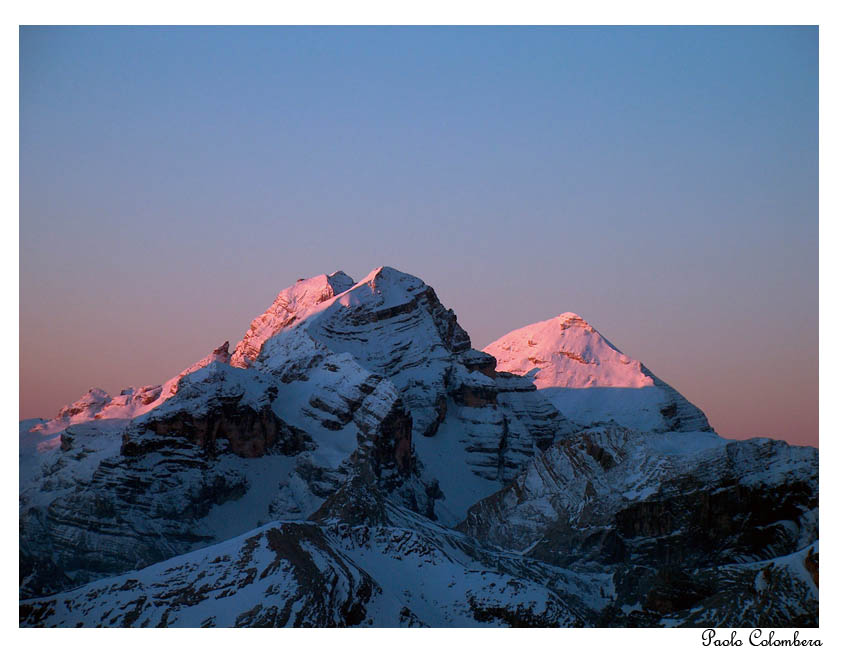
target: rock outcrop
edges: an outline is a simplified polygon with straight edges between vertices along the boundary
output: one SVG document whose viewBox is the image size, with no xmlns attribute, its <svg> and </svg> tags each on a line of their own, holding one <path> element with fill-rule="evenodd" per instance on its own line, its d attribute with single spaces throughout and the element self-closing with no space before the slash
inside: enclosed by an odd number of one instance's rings
<svg viewBox="0 0 843 650">
<path fill-rule="evenodd" d="M 690 609 L 704 607 L 692 619 L 697 625 L 718 626 L 722 605 L 701 605 L 723 601 L 721 583 L 751 570 L 804 551 L 818 540 L 818 461 L 816 449 L 790 446 L 773 440 L 727 441 L 710 433 L 644 433 L 613 426 L 588 430 L 558 442 L 529 462 L 526 470 L 510 486 L 474 505 L 458 529 L 481 541 L 552 564 L 578 570 L 605 570 L 615 573 L 616 612 L 605 623 L 660 625 L 662 618 L 682 623 Z M 766 595 L 791 604 L 790 579 L 781 582 L 783 591 Z M 816 620 L 816 611 L 800 608 L 800 621 Z M 801 585 L 808 574 L 796 572 Z"/>
<path fill-rule="evenodd" d="M 23 626 L 123 626 L 156 627 L 180 626 L 207 627 L 238 626 L 391 626 L 579 626 L 597 619 L 594 606 L 602 603 L 598 585 L 557 568 L 494 553 L 461 534 L 442 527 L 395 504 L 379 492 L 370 470 L 363 466 L 308 522 L 275 522 L 228 541 L 120 576 L 103 580 L 69 593 L 21 602 L 20 621 Z"/>
</svg>

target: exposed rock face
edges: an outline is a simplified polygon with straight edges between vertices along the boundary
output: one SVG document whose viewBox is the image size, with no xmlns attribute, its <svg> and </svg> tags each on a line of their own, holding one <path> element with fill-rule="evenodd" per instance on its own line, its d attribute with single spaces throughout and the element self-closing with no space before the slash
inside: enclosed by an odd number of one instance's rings
<svg viewBox="0 0 843 650">
<path fill-rule="evenodd" d="M 661 617 L 682 622 L 686 612 L 718 594 L 718 584 L 752 564 L 800 552 L 818 540 L 817 452 L 812 448 L 800 448 L 769 440 L 731 442 L 703 433 L 672 434 L 635 432 L 617 427 L 593 429 L 560 441 L 530 462 L 526 471 L 509 487 L 473 506 L 459 529 L 480 540 L 560 566 L 583 569 L 615 568 L 616 607 L 636 610 L 639 624 L 660 624 Z M 698 624 L 721 625 L 710 608 L 693 618 Z M 616 612 L 614 624 L 634 624 Z M 790 592 L 777 594 L 788 603 Z"/>
<path fill-rule="evenodd" d="M 410 474 L 413 468 L 412 443 L 412 419 L 404 409 L 400 402 L 396 402 L 385 418 L 380 422 L 377 433 L 372 442 L 372 452 L 373 464 L 376 468 L 393 467 L 397 473 L 405 476 Z"/>
<path fill-rule="evenodd" d="M 240 409 L 236 400 L 221 400 L 219 404 L 215 404 L 208 412 L 198 416 L 187 413 L 181 413 L 150 422 L 142 430 L 130 429 L 124 434 L 121 452 L 124 456 L 137 456 L 160 450 L 171 446 L 173 437 L 186 439 L 210 454 L 215 454 L 218 440 L 227 440 L 229 449 L 238 456 L 252 458 L 265 455 L 279 440 L 283 441 L 282 452 L 294 453 L 305 449 L 306 434 L 284 425 L 267 404 L 258 411 L 250 409 Z"/>
<path fill-rule="evenodd" d="M 803 564 L 806 559 L 819 556 L 815 544 L 788 555 L 765 561 L 732 564 L 683 571 L 672 566 L 632 578 L 641 585 L 634 591 L 644 594 L 640 607 L 606 611 L 606 619 L 614 613 L 614 624 L 630 626 L 737 627 L 818 627 L 818 589 Z M 631 572 L 626 570 L 618 583 L 624 583 Z"/>
<path fill-rule="evenodd" d="M 215 456 L 221 442 L 225 441 L 223 448 L 243 457 L 258 457 L 275 450 L 291 455 L 304 451 L 309 438 L 306 433 L 288 425 L 273 411 L 272 405 L 278 394 L 278 387 L 258 377 L 238 377 L 238 372 L 216 361 L 203 372 L 196 372 L 180 382 L 181 394 L 178 399 L 138 419 L 124 432 L 121 453 L 125 456 L 139 456 L 181 444 L 172 442 L 174 438 L 185 439 L 209 456 Z"/>
<path fill-rule="evenodd" d="M 675 435 L 635 432 L 617 426 L 589 430 L 562 440 L 532 460 L 510 487 L 474 505 L 460 528 L 479 538 L 517 551 L 529 547 L 532 555 L 563 564 L 583 560 L 581 545 L 597 531 L 613 530 L 617 540 L 623 540 L 624 559 L 654 565 L 672 561 L 722 563 L 738 559 L 775 557 L 789 553 L 814 541 L 817 534 L 817 453 L 814 448 L 794 447 L 772 440 L 727 441 L 711 434 L 704 440 L 693 434 Z M 553 540 L 542 541 L 551 533 Z"/>
</svg>

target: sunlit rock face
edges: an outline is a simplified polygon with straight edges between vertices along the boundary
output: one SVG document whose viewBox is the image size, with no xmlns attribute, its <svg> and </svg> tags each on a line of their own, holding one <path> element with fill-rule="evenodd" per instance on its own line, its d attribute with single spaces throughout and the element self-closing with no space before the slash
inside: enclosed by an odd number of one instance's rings
<svg viewBox="0 0 843 650">
<path fill-rule="evenodd" d="M 526 469 L 507 488 L 473 505 L 458 529 L 487 544 L 577 571 L 607 570 L 613 574 L 617 599 L 605 622 L 620 625 L 682 624 L 687 619 L 711 626 L 722 613 L 728 620 L 769 626 L 787 619 L 790 609 L 797 620 L 816 626 L 817 580 L 806 567 L 792 571 L 796 557 L 814 557 L 818 535 L 818 450 L 765 439 L 729 442 L 709 432 L 638 432 L 613 425 L 590 429 L 557 442 L 527 464 Z M 733 610 L 736 589 L 754 595 L 751 588 L 730 583 L 737 575 L 747 577 L 782 570 L 788 578 L 764 583 L 763 597 L 770 606 L 753 605 L 744 618 Z"/>
<path fill-rule="evenodd" d="M 293 285 L 281 291 L 267 311 L 254 319 L 244 337 L 237 345 L 231 357 L 231 365 L 238 367 L 249 367 L 258 356 L 265 342 L 273 336 L 305 318 L 312 310 L 325 301 L 345 291 L 354 285 L 354 281 L 341 270 L 329 275 L 321 275 L 308 279 L 301 279 Z"/>
<path fill-rule="evenodd" d="M 163 384 L 126 389 L 115 397 L 95 388 L 50 420 L 31 420 L 20 425 L 20 620 L 22 625 L 244 626 L 289 625 L 351 626 L 816 625 L 818 606 L 818 503 L 816 450 L 764 440 L 733 442 L 716 436 L 702 412 L 572 313 L 514 331 L 480 352 L 432 288 L 417 277 L 381 266 L 357 283 L 341 272 L 298 281 L 279 294 L 230 353 L 228 341 Z"/>
</svg>

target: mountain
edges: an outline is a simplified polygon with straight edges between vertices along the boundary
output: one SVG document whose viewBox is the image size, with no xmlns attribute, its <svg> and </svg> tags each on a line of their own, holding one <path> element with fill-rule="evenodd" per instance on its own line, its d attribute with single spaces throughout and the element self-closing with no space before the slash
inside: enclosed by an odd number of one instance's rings
<svg viewBox="0 0 843 650">
<path fill-rule="evenodd" d="M 613 421 L 620 425 L 642 430 L 665 431 L 710 431 L 711 427 L 702 411 L 657 377 L 640 362 L 625 355 L 578 315 L 567 311 L 557 317 L 515 330 L 488 345 L 483 351 L 497 358 L 497 370 L 531 377 L 534 383 L 557 408 L 579 424 L 586 426 Z"/>
<path fill-rule="evenodd" d="M 227 342 L 163 385 L 127 389 L 115 398 L 96 388 L 53 418 L 20 423 L 20 625 L 192 626 L 273 625 L 465 626 L 470 625 L 708 625 L 720 619 L 755 625 L 791 622 L 816 626 L 818 565 L 817 452 L 770 441 L 726 441 L 713 432 L 702 412 L 571 313 L 514 332 L 478 352 L 452 312 L 420 278 L 381 266 L 356 283 L 342 271 L 299 281 L 281 292 L 230 353 Z"/>
<path fill-rule="evenodd" d="M 610 624 L 659 626 L 683 623 L 691 610 L 704 612 L 699 621 L 717 621 L 717 626 L 781 626 L 789 620 L 810 621 L 816 614 L 817 586 L 807 565 L 818 555 L 818 467 L 816 450 L 771 440 L 727 441 L 709 432 L 640 433 L 616 425 L 588 429 L 560 441 L 530 461 L 522 474 L 503 490 L 475 504 L 457 528 L 481 542 L 571 570 L 592 572 L 602 570 L 612 574 L 616 599 L 603 621 Z M 737 617 L 724 595 L 736 571 L 745 571 L 747 580 L 764 574 L 778 563 L 794 564 L 797 555 L 803 566 L 796 574 L 796 585 L 763 581 L 764 589 L 748 589 L 747 599 L 765 599 Z"/>
<path fill-rule="evenodd" d="M 596 611 L 607 599 L 598 594 L 602 580 L 524 559 L 516 555 L 486 550 L 472 539 L 391 503 L 374 485 L 374 478 L 363 465 L 350 481 L 307 521 L 274 522 L 219 544 L 179 556 L 141 570 L 95 582 L 69 593 L 21 604 L 21 621 L 27 625 L 244 626 L 500 626 L 514 623 L 553 626 L 581 625 L 595 619 Z"/>
<path fill-rule="evenodd" d="M 267 311 L 253 320 L 248 331 L 237 345 L 231 357 L 231 365 L 244 368 L 250 366 L 258 356 L 264 344 L 267 340 L 303 318 L 319 304 L 351 288 L 356 283 L 341 270 L 329 275 L 321 275 L 308 279 L 301 279 L 291 286 L 281 291 Z"/>
<path fill-rule="evenodd" d="M 381 267 L 336 296 L 326 275 L 287 288 L 257 323 L 272 323 L 274 334 L 259 344 L 253 327 L 235 350 L 257 350 L 246 368 L 222 346 L 162 387 L 143 391 L 157 397 L 148 404 L 118 411 L 103 393 L 95 408 L 80 411 L 68 419 L 65 408 L 55 419 L 32 428 L 30 439 L 51 431 L 50 445 L 28 443 L 21 465 L 20 520 L 22 595 L 33 596 L 147 565 L 249 531 L 261 522 L 309 517 L 346 480 L 351 464 L 364 457 L 379 481 L 399 503 L 449 525 L 461 521 L 470 505 L 507 484 L 537 448 L 547 447 L 557 434 L 572 427 L 525 379 L 496 376 L 493 358 L 471 349 L 469 338 L 430 288 L 415 277 Z M 282 322 L 274 318 L 282 303 L 287 317 Z"/>
</svg>

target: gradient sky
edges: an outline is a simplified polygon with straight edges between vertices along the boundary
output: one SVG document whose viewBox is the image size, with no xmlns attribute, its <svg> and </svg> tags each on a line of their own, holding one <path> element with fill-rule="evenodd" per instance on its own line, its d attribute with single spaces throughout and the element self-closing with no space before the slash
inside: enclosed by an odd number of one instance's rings
<svg viewBox="0 0 843 650">
<path fill-rule="evenodd" d="M 20 39 L 20 417 L 50 416 L 94 385 L 109 391 L 166 380 L 228 338 L 234 344 L 279 291 L 301 277 L 342 269 L 357 279 L 384 263 L 419 276 L 452 308 L 478 348 L 517 327 L 572 310 L 703 409 L 720 434 L 732 438 L 765 436 L 818 445 L 818 44 L 816 27 L 744 28 L 21 28 Z"/>
</svg>

